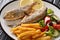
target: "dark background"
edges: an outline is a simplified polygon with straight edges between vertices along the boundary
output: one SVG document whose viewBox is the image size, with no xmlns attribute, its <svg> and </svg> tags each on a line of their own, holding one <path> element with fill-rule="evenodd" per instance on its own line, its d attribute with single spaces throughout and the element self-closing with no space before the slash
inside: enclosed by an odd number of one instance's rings
<svg viewBox="0 0 60 40">
<path fill-rule="evenodd" d="M 1 24 L 0 27 L 0 40 L 14 40 L 8 36 L 3 30 L 1 27 Z M 43 0 L 53 4 L 54 5 L 60 9 L 60 0 Z"/>
</svg>

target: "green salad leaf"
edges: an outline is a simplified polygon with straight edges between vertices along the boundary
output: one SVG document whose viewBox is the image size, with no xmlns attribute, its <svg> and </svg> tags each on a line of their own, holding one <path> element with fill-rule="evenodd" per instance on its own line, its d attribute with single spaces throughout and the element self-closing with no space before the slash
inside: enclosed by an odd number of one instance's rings
<svg viewBox="0 0 60 40">
<path fill-rule="evenodd" d="M 45 25 L 44 20 L 40 20 L 39 23 L 41 27 L 44 27 Z"/>
<path fill-rule="evenodd" d="M 51 26 L 49 26 L 49 32 L 50 30 L 53 35 L 54 32 L 54 28 Z"/>
<path fill-rule="evenodd" d="M 48 35 L 53 37 L 57 37 L 59 34 L 60 33 L 51 26 L 49 26 L 49 31 L 45 33 Z"/>
<path fill-rule="evenodd" d="M 49 31 L 45 33 L 48 35 L 52 36 L 54 34 L 54 30 L 52 26 L 49 26 Z"/>
</svg>

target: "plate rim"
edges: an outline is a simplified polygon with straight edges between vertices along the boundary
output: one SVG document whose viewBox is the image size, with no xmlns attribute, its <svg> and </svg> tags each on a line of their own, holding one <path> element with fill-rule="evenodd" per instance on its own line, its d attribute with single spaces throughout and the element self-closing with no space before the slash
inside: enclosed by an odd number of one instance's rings
<svg viewBox="0 0 60 40">
<path fill-rule="evenodd" d="M 1 14 L 1 13 L 5 7 L 11 3 L 15 2 L 16 1 L 18 0 L 14 0 L 12 1 L 11 1 L 7 3 L 2 7 L 0 11 L 0 16 Z M 9 37 L 13 39 L 14 40 L 11 36 L 7 35 L 9 34 L 5 32 L 1 24 L 2 23 L 0 23 L 2 31 Z"/>
<path fill-rule="evenodd" d="M 16 1 L 18 0 L 13 0 L 9 2 L 2 7 L 0 11 L 0 16 L 1 14 L 1 13 L 5 7 L 11 3 L 15 2 Z M 6 30 L 5 32 L 0 22 L 1 28 L 5 34 L 14 40 L 11 36 L 8 35 L 8 33 L 6 33 Z M 60 8 L 54 4 L 50 3 L 52 2 L 44 1 L 54 6 L 60 10 Z"/>
</svg>

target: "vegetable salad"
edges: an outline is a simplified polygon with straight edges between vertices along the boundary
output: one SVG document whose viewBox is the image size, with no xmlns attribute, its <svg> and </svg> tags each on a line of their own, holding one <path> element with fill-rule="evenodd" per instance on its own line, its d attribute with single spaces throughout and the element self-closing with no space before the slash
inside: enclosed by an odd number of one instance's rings
<svg viewBox="0 0 60 40">
<path fill-rule="evenodd" d="M 46 31 L 46 35 L 48 35 L 52 37 L 56 37 L 59 36 L 60 28 L 60 22 L 59 18 L 55 15 L 54 16 L 54 11 L 51 9 L 47 9 L 46 16 L 42 19 L 38 21 L 36 21 L 40 24 L 41 28 L 42 26 L 41 31 Z"/>
</svg>

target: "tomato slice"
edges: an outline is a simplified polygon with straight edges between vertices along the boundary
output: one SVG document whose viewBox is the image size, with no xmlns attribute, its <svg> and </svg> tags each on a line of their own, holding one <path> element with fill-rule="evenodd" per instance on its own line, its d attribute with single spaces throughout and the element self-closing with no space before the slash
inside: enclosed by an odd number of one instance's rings
<svg viewBox="0 0 60 40">
<path fill-rule="evenodd" d="M 53 24 L 54 29 L 60 30 L 60 24 Z"/>
<path fill-rule="evenodd" d="M 48 26 L 44 26 L 46 27 L 41 28 L 42 33 L 43 32 L 48 30 L 49 29 Z"/>
</svg>

